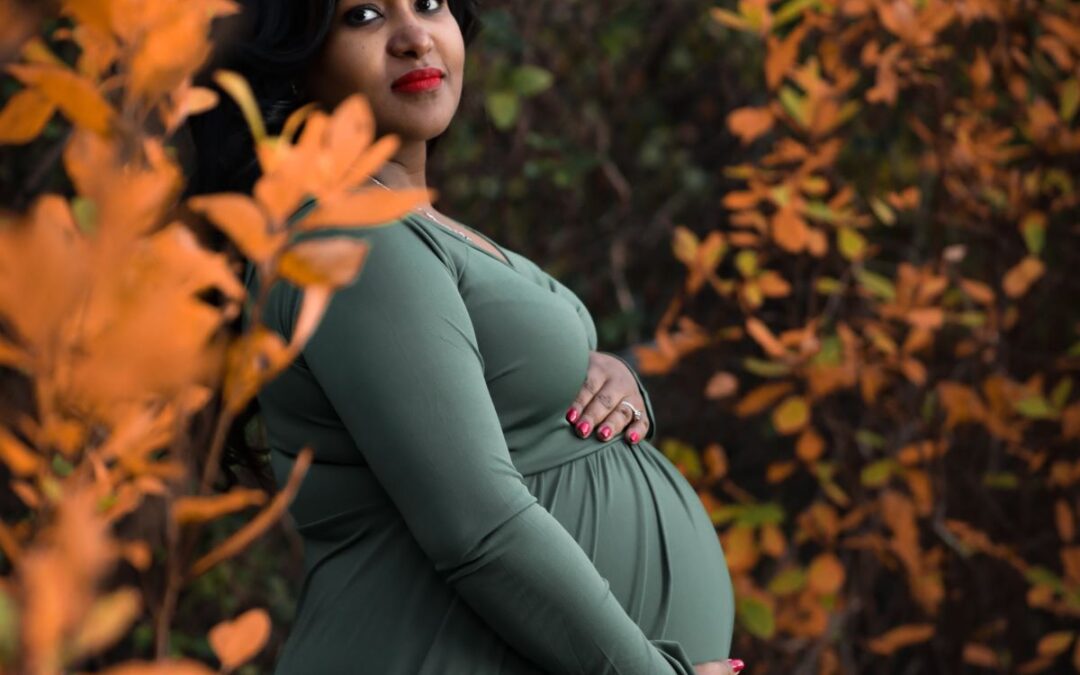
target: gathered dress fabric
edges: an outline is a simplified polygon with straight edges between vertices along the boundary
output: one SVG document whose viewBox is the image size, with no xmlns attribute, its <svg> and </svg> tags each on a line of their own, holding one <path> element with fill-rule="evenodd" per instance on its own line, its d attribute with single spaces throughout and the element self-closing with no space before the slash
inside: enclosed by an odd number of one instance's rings
<svg viewBox="0 0 1080 675">
<path fill-rule="evenodd" d="M 358 280 L 338 291 L 301 356 L 259 393 L 276 480 L 283 482 L 300 450 L 310 445 L 316 457 L 290 509 L 304 544 L 304 574 L 293 627 L 277 661 L 276 675 L 507 675 L 547 673 L 694 675 L 693 664 L 728 657 L 734 616 L 731 582 L 718 538 L 702 503 L 679 471 L 650 442 L 656 426 L 636 445 L 617 434 L 607 441 L 579 437 L 563 416 L 582 385 L 597 338 L 593 319 L 575 294 L 522 255 L 492 243 L 501 258 L 420 215 L 411 214 L 386 226 L 310 232 L 301 237 L 354 236 L 371 244 Z M 304 291 L 282 280 L 269 289 L 264 319 L 269 328 L 290 338 Z M 248 284 L 255 291 L 259 283 L 249 265 Z"/>
</svg>

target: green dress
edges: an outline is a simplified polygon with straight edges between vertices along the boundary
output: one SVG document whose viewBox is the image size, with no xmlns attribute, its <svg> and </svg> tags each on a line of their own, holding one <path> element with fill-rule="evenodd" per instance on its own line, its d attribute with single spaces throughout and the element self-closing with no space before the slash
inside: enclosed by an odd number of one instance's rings
<svg viewBox="0 0 1080 675">
<path fill-rule="evenodd" d="M 305 574 L 294 624 L 277 664 L 278 675 L 397 674 L 465 675 L 551 673 L 694 675 L 691 664 L 727 658 L 733 625 L 732 589 L 721 546 L 699 498 L 675 467 L 646 439 L 632 446 L 619 434 L 607 441 L 577 437 L 563 415 L 583 383 L 597 332 L 580 299 L 528 259 L 501 247 L 505 261 L 433 222 L 411 214 L 388 226 L 320 232 L 304 236 L 349 235 L 368 239 L 372 250 L 357 281 L 337 293 L 302 356 L 260 393 L 274 473 L 282 482 L 300 448 L 314 446 L 316 459 L 290 510 L 304 542 Z M 280 281 L 271 290 L 265 316 L 269 327 L 289 338 L 303 294 L 293 285 Z"/>
</svg>

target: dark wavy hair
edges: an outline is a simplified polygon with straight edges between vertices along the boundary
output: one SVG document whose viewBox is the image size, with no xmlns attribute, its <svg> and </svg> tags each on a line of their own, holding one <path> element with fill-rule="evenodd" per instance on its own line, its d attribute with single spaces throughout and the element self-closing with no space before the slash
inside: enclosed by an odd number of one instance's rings
<svg viewBox="0 0 1080 675">
<path fill-rule="evenodd" d="M 331 32 L 338 0 L 241 0 L 242 12 L 218 23 L 214 29 L 215 52 L 196 80 L 200 85 L 214 88 L 212 73 L 224 67 L 241 73 L 250 84 L 270 134 L 278 132 L 290 114 L 310 101 L 304 94 L 303 78 Z M 224 94 L 217 108 L 188 120 L 181 145 L 188 144 L 187 195 L 232 191 L 250 192 L 260 174 L 250 133 L 238 107 Z M 240 473 L 271 491 L 274 486 L 267 462 L 257 399 L 253 400 L 231 425 L 222 462 L 226 487 L 241 481 Z M 468 46 L 480 30 L 477 0 L 448 0 L 450 9 Z M 220 235 L 207 234 L 211 245 L 240 256 Z M 206 424 L 220 409 L 220 402 L 202 415 L 195 425 Z M 239 319 L 229 329 L 238 332 L 241 328 Z M 429 154 L 434 148 L 437 138 L 428 141 Z"/>
<path fill-rule="evenodd" d="M 198 79 L 201 85 L 213 87 L 210 77 L 220 67 L 240 72 L 251 85 L 261 112 L 271 133 L 278 131 L 291 113 L 308 102 L 303 81 L 304 74 L 321 49 L 332 29 L 338 0 L 241 0 L 242 12 L 220 22 L 215 29 L 216 52 Z M 226 96 L 222 102 L 216 109 L 191 119 L 189 125 L 195 156 L 188 187 L 189 193 L 197 194 L 227 190 L 249 192 L 259 175 L 251 139 L 239 110 Z M 450 10 L 461 30 L 466 45 L 470 44 L 480 30 L 477 0 L 448 0 Z M 432 151 L 438 138 L 428 141 L 428 151 Z"/>
</svg>

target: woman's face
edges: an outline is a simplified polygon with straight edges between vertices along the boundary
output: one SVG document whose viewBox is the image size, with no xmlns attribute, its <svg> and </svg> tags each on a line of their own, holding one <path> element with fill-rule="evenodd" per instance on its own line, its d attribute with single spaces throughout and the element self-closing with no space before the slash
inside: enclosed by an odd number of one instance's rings
<svg viewBox="0 0 1080 675">
<path fill-rule="evenodd" d="M 378 134 L 395 133 L 405 141 L 424 141 L 439 135 L 448 127 L 460 101 L 465 53 L 463 36 L 446 0 L 339 0 L 334 23 L 323 49 L 308 74 L 308 90 L 317 101 L 332 107 L 351 94 L 359 93 L 366 97 L 372 108 Z"/>
</svg>

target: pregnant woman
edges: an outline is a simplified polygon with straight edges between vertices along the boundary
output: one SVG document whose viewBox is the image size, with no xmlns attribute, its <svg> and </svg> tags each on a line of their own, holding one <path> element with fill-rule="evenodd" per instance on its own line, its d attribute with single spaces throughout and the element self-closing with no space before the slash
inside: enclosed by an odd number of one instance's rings
<svg viewBox="0 0 1080 675">
<path fill-rule="evenodd" d="M 735 672 L 728 657 L 734 610 L 725 559 L 710 520 L 693 490 L 671 463 L 649 442 L 651 407 L 623 361 L 597 353 L 593 318 L 575 295 L 529 260 L 425 204 L 392 225 L 309 234 L 364 237 L 372 250 L 357 282 L 339 291 L 301 357 L 260 394 L 275 475 L 284 478 L 301 447 L 314 446 L 316 459 L 291 509 L 304 541 L 305 573 L 295 623 L 276 668 L 279 675 L 353 674 L 510 675 L 530 673 L 707 674 Z M 371 103 L 378 131 L 400 136 L 400 150 L 374 178 L 371 189 L 425 187 L 429 142 L 444 132 L 459 106 L 466 40 L 476 21 L 468 3 L 437 0 L 250 0 L 240 68 L 252 80 L 268 114 L 282 116 L 309 99 L 328 107 L 357 92 Z M 302 293 L 283 281 L 271 289 L 265 318 L 270 328 L 290 336 Z M 230 151 L 227 140 L 211 148 L 225 168 Z"/>
</svg>

